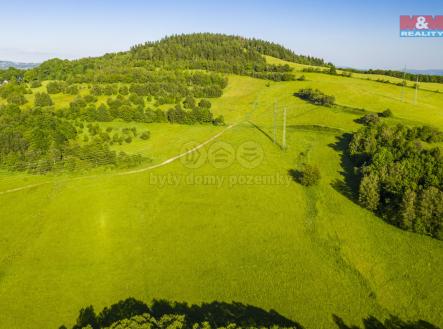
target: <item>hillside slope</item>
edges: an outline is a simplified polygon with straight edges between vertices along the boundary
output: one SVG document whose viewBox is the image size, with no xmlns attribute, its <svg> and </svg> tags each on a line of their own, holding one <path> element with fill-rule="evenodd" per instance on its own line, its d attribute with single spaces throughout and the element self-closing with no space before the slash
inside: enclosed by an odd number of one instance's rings
<svg viewBox="0 0 443 329">
<path fill-rule="evenodd" d="M 38 175 L 22 172 L 0 171 L 0 193 L 0 204 L 0 316 L 0 328 L 26 328 L 57 327 L 64 323 L 70 326 L 80 308 L 92 304 L 97 310 L 129 296 L 145 300 L 163 298 L 191 303 L 236 301 L 276 311 L 308 328 L 336 328 L 334 314 L 348 323 L 359 324 L 371 315 L 381 319 L 396 315 L 406 320 L 424 320 L 443 327 L 442 298 L 443 245 L 441 241 L 402 230 L 386 223 L 354 202 L 346 192 L 346 159 L 341 137 L 362 127 L 357 120 L 365 113 L 378 113 L 389 107 L 395 116 L 384 120 L 390 125 L 401 123 L 413 126 L 427 124 L 441 129 L 443 125 L 443 94 L 421 89 L 416 105 L 413 89 L 401 87 L 369 80 L 358 76 L 346 77 L 315 72 L 290 71 L 297 78 L 304 74 L 305 80 L 273 81 L 228 72 L 226 86 L 221 97 L 211 98 L 211 110 L 216 116 L 223 115 L 227 125 L 236 125 L 220 134 L 227 126 L 134 122 L 118 120 L 97 123 L 103 128 L 121 129 L 130 125 L 139 131 L 150 129 L 151 139 L 111 145 L 113 150 L 148 156 L 152 161 L 135 168 L 150 167 L 180 154 L 190 146 L 218 137 L 198 150 L 204 161 L 198 167 L 192 164 L 195 158 L 183 158 L 149 170 L 113 168 L 87 172 L 66 172 Z M 71 63 L 55 62 L 68 70 L 42 71 L 43 65 L 33 73 L 43 79 L 86 79 L 79 83 L 82 97 L 90 92 L 87 83 L 106 84 L 94 79 L 95 65 L 104 65 L 104 72 L 122 73 L 120 65 L 131 53 L 104 56 L 103 60 L 88 59 Z M 333 95 L 342 107 L 318 107 L 293 96 L 294 92 L 307 87 L 316 88 Z M 295 182 L 288 173 L 307 162 L 317 164 L 322 175 L 319 185 L 307 188 Z M 244 162 L 238 152 L 252 144 L 264 156 L 255 164 Z M 59 93 L 52 96 L 56 112 L 67 107 L 78 96 Z M 228 150 L 228 166 L 221 165 L 210 156 L 212 149 L 221 147 Z M 44 91 L 49 82 L 44 80 L 42 85 L 26 96 L 28 102 L 21 110 L 29 110 L 37 92 Z M 287 150 L 281 150 L 284 109 L 287 114 Z M 277 67 L 301 65 L 266 57 Z M 106 103 L 107 96 L 100 94 L 94 104 Z M 115 71 L 111 70 L 113 60 L 119 63 Z M 277 139 L 274 145 L 274 124 Z M 174 106 L 168 103 L 158 108 Z"/>
</svg>

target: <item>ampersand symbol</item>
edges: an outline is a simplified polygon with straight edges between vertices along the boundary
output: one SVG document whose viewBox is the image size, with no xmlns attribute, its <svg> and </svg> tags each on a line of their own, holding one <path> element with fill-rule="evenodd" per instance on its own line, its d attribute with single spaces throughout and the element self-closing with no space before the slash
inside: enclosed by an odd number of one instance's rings
<svg viewBox="0 0 443 329">
<path fill-rule="evenodd" d="M 427 24 L 426 19 L 424 16 L 420 16 L 417 18 L 417 22 L 415 26 L 416 28 L 417 29 L 419 30 L 424 29 L 428 29 L 428 22 Z"/>
</svg>

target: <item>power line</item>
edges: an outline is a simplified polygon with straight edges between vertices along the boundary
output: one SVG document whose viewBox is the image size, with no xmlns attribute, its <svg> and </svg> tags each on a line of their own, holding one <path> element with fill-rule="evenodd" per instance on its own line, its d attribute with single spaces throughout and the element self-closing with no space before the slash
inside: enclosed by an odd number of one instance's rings
<svg viewBox="0 0 443 329">
<path fill-rule="evenodd" d="M 274 104 L 273 121 L 273 140 L 274 144 L 276 144 L 277 136 L 277 129 L 276 125 L 277 119 L 277 103 L 275 100 Z"/>
<path fill-rule="evenodd" d="M 282 142 L 282 146 L 283 150 L 286 150 L 286 108 L 285 106 L 283 113 L 283 131 Z"/>
<path fill-rule="evenodd" d="M 405 77 L 406 73 L 406 66 L 404 66 L 403 72 L 403 76 L 402 91 L 402 98 L 401 96 L 402 102 L 404 102 L 405 87 L 406 83 Z"/>
<path fill-rule="evenodd" d="M 417 76 L 415 90 L 415 91 L 414 105 L 418 104 L 417 103 L 418 93 L 418 82 L 419 84 L 418 74 Z"/>
</svg>

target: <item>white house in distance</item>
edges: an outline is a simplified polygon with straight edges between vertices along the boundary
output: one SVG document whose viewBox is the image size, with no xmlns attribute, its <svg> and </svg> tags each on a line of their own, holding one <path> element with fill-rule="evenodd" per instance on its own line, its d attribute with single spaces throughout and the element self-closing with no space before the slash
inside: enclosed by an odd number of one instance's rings
<svg viewBox="0 0 443 329">
<path fill-rule="evenodd" d="M 6 81 L 5 79 L 4 81 L 0 83 L 0 86 L 8 83 L 7 79 Z"/>
</svg>

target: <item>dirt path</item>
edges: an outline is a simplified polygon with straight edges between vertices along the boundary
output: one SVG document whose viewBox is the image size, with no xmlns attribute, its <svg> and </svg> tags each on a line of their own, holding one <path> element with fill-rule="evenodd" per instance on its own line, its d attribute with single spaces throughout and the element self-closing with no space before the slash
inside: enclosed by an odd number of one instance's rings
<svg viewBox="0 0 443 329">
<path fill-rule="evenodd" d="M 193 148 L 187 151 L 172 157 L 158 164 L 142 168 L 129 171 L 114 173 L 109 176 L 123 176 L 145 172 L 151 170 L 162 167 L 175 161 L 189 154 L 194 152 L 223 135 L 227 131 L 232 128 L 238 125 L 240 123 L 236 123 L 228 126 L 223 130 L 218 133 L 205 141 L 197 145 Z M 32 184 L 3 191 L 0 191 L 0 195 L 16 192 L 29 189 L 36 187 L 42 186 L 54 182 L 52 181 L 48 181 L 46 182 Z M 93 178 L 100 176 L 101 175 L 92 175 L 88 176 L 78 177 L 64 180 L 63 182 L 66 182 L 74 180 Z"/>
<path fill-rule="evenodd" d="M 152 166 L 124 172 L 114 174 L 114 175 L 119 176 L 123 176 L 138 173 L 147 171 L 160 167 L 164 166 L 191 153 L 192 153 L 206 145 L 219 137 L 227 131 L 237 125 L 238 125 L 238 123 L 229 126 L 223 130 L 202 143 L 187 151 L 170 158 L 158 164 Z"/>
</svg>

